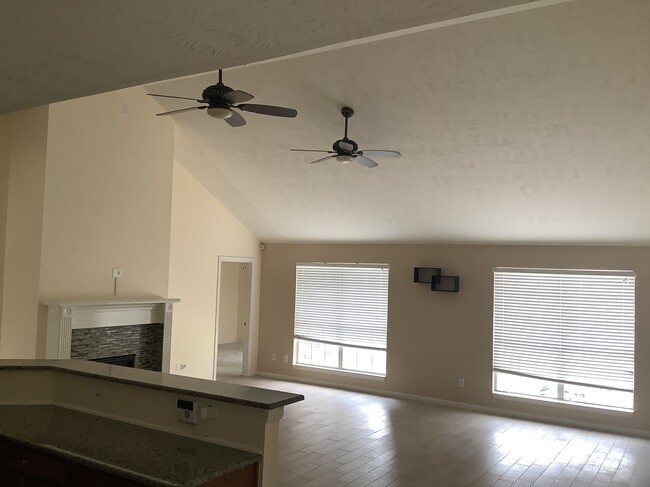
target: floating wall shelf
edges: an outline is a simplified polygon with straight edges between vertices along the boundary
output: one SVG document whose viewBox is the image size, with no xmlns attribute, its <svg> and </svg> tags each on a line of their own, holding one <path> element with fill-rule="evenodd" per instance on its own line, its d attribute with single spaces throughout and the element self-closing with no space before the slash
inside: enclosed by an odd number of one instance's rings
<svg viewBox="0 0 650 487">
<path fill-rule="evenodd" d="M 440 279 L 441 275 L 441 268 L 436 268 L 414 267 L 414 283 L 425 283 L 429 284 L 436 280 Z"/>
<path fill-rule="evenodd" d="M 419 283 L 430 284 L 431 291 L 442 292 L 448 292 L 455 293 L 459 292 L 459 284 L 460 280 L 459 276 L 448 276 L 442 275 L 442 268 L 424 267 L 414 267 L 414 282 Z"/>
</svg>

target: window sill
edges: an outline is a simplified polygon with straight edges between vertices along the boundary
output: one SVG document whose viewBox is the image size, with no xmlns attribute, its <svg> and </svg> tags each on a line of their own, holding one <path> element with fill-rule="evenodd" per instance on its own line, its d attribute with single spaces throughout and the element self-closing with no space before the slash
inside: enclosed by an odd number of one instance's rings
<svg viewBox="0 0 650 487">
<path fill-rule="evenodd" d="M 634 410 L 625 409 L 613 407 L 562 401 L 554 399 L 541 397 L 535 398 L 528 396 L 492 391 L 493 397 L 504 400 L 539 406 L 546 406 L 583 412 L 587 411 L 607 415 L 625 417 L 633 416 Z"/>
<path fill-rule="evenodd" d="M 382 376 L 369 373 L 349 371 L 345 370 L 334 369 L 323 367 L 313 366 L 301 364 L 293 364 L 293 368 L 297 370 L 303 370 L 313 372 L 318 372 L 333 375 L 377 381 L 385 381 L 385 376 Z"/>
</svg>

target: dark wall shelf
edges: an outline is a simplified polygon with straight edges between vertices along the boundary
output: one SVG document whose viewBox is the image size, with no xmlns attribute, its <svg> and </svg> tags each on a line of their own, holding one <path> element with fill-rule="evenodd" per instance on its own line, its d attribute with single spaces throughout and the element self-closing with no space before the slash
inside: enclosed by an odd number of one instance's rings
<svg viewBox="0 0 650 487">
<path fill-rule="evenodd" d="M 460 279 L 459 276 L 442 276 L 439 280 L 431 283 L 431 291 L 444 292 L 450 292 L 455 293 L 459 292 L 459 283 Z"/>
<path fill-rule="evenodd" d="M 441 268 L 436 268 L 414 267 L 414 283 L 425 283 L 429 284 L 439 279 L 441 275 Z"/>
<path fill-rule="evenodd" d="M 430 284 L 431 291 L 455 293 L 459 292 L 459 286 L 460 280 L 459 276 L 448 276 L 442 275 L 442 269 L 435 267 L 414 267 L 414 282 L 417 283 Z"/>
</svg>

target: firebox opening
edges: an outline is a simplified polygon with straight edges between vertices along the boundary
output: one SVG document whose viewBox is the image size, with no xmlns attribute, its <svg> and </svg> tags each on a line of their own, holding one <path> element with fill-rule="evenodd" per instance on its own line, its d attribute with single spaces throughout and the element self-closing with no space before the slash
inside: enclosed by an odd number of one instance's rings
<svg viewBox="0 0 650 487">
<path fill-rule="evenodd" d="M 99 362 L 108 364 L 134 368 L 135 364 L 136 354 L 127 354 L 125 355 L 112 356 L 97 358 L 89 359 L 87 360 L 91 361 Z"/>
</svg>

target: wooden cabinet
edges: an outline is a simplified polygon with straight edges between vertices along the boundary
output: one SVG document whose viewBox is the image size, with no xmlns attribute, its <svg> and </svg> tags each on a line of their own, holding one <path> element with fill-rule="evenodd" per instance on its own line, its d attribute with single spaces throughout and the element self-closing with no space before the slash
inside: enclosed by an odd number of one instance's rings
<svg viewBox="0 0 650 487">
<path fill-rule="evenodd" d="M 142 484 L 71 461 L 62 459 L 13 442 L 0 440 L 0 487 L 127 487 L 142 487 Z M 257 487 L 258 462 L 241 469 L 211 480 L 199 487 Z"/>
<path fill-rule="evenodd" d="M 0 477 L 0 486 L 4 487 L 15 486 L 25 487 L 48 486 L 65 486 L 67 473 L 65 462 L 51 456 L 10 442 L 0 441 L 0 469 L 2 473 Z"/>
</svg>

